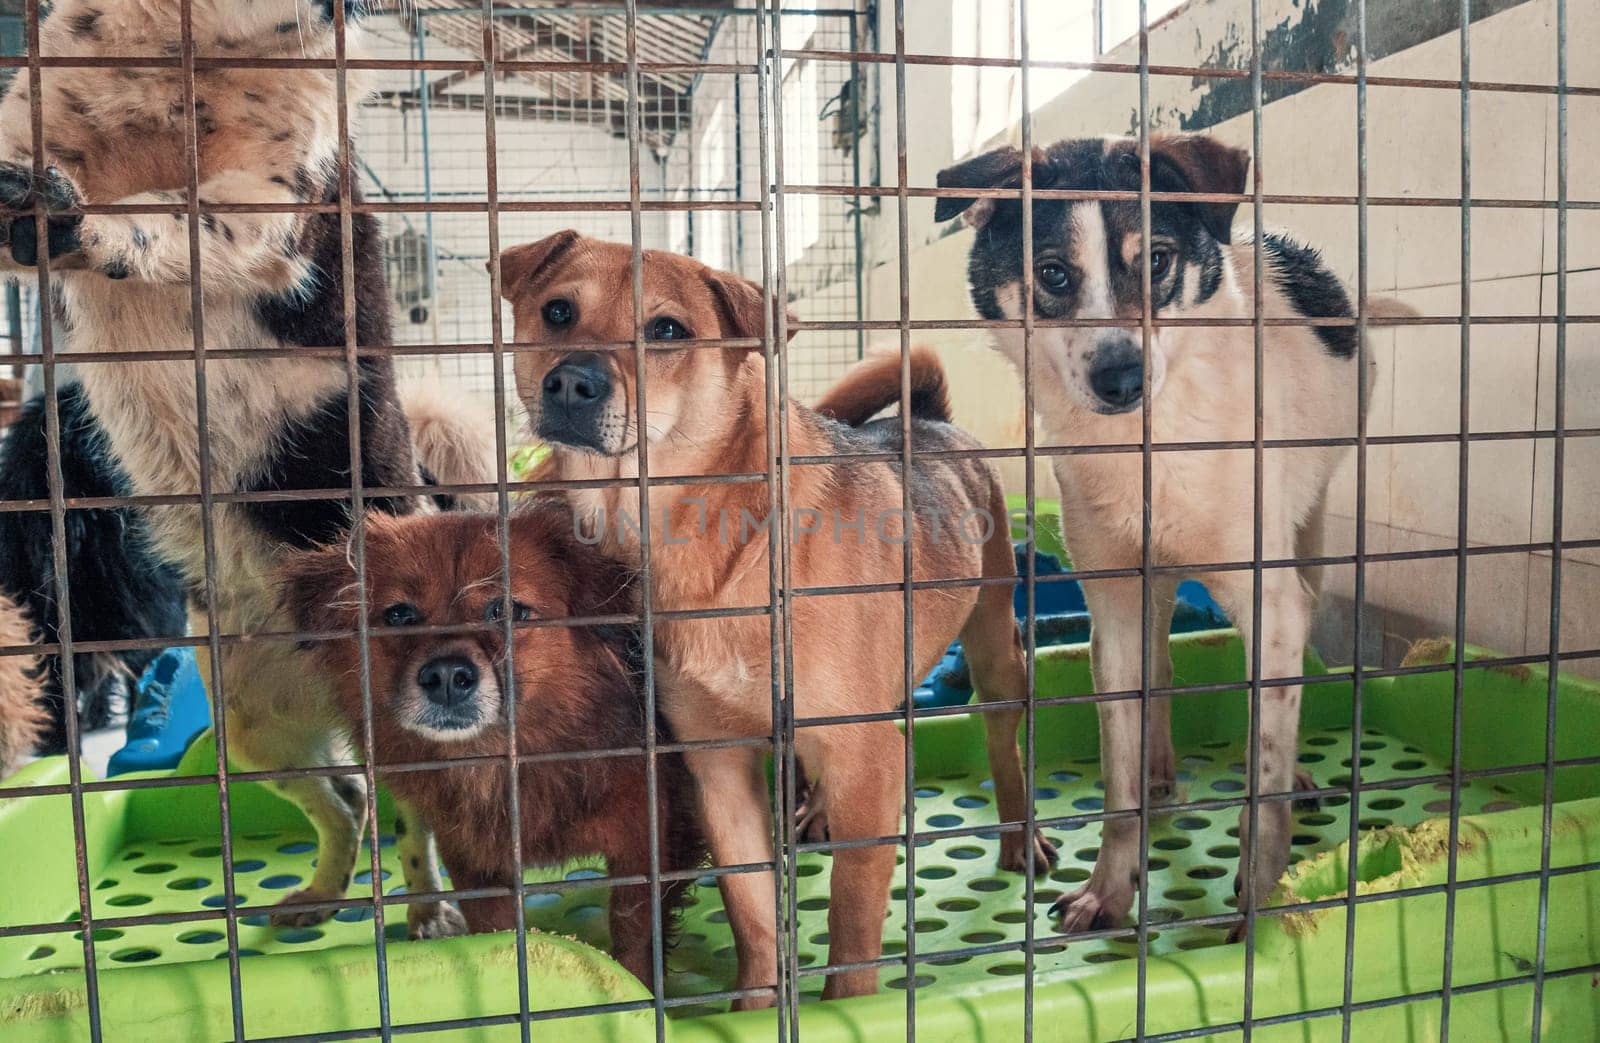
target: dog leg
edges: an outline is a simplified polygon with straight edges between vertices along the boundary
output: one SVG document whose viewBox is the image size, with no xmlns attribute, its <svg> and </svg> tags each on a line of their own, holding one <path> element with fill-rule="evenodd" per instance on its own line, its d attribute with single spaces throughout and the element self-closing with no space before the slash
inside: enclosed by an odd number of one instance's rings
<svg viewBox="0 0 1600 1043">
<path fill-rule="evenodd" d="M 514 930 L 516 926 L 516 899 L 514 894 L 460 900 L 461 912 L 468 931 L 475 934 Z M 481 856 L 482 852 L 460 852 L 444 851 L 446 865 L 452 867 L 452 885 L 457 890 L 476 890 L 494 888 L 514 888 L 514 869 L 496 872 L 479 869 L 472 856 Z"/>
<path fill-rule="evenodd" d="M 1249 573 L 1231 573 L 1216 585 L 1219 599 L 1239 627 L 1250 660 L 1253 626 L 1261 625 L 1259 676 L 1265 681 L 1301 675 L 1309 625 L 1310 608 L 1306 591 L 1295 569 L 1267 569 L 1262 576 L 1262 618 L 1257 625 L 1251 614 L 1252 584 Z M 1258 802 L 1256 830 L 1251 831 L 1249 804 L 1240 809 L 1240 872 L 1235 882 L 1240 911 L 1261 905 L 1276 886 L 1288 864 L 1291 830 L 1291 804 L 1282 799 Z M 1301 686 L 1263 686 L 1260 691 L 1259 718 L 1251 727 L 1259 728 L 1259 759 L 1251 764 L 1247 749 L 1247 775 L 1261 796 L 1287 794 L 1295 789 Z M 1243 936 L 1242 921 L 1229 935 L 1234 941 Z M 1246 871 L 1254 849 L 1254 874 Z M 1251 676 L 1257 676 L 1255 663 L 1251 663 Z"/>
<path fill-rule="evenodd" d="M 760 757 L 747 748 L 685 751 L 685 760 L 695 779 L 702 821 L 716 866 L 773 862 L 771 811 Z M 735 942 L 738 963 L 737 990 L 775 988 L 777 979 L 775 911 L 776 893 L 773 870 L 720 875 L 718 881 Z M 776 1004 L 775 995 L 755 995 L 733 1000 L 735 1010 L 761 1009 Z M 684 735 L 685 729 L 675 722 L 677 732 L 686 742 L 700 736 Z"/>
<path fill-rule="evenodd" d="M 1183 796 L 1177 778 L 1177 757 L 1173 743 L 1171 724 L 1172 696 L 1153 696 L 1150 702 L 1148 716 L 1148 752 L 1149 795 L 1152 806 L 1163 806 L 1179 802 Z M 1170 650 L 1171 621 L 1176 601 L 1177 582 L 1174 578 L 1159 576 L 1151 578 L 1150 611 L 1146 627 L 1150 648 L 1150 688 L 1155 689 L 1166 688 L 1172 685 L 1173 671 Z"/>
<path fill-rule="evenodd" d="M 275 791 L 294 804 L 307 816 L 316 832 L 318 859 L 311 884 L 289 894 L 284 900 L 285 904 L 336 900 L 344 897 L 350 886 L 359 849 L 359 841 L 366 824 L 366 789 L 364 780 L 359 774 L 330 777 L 323 776 L 276 780 L 271 783 Z M 274 926 L 311 926 L 327 920 L 332 911 L 309 910 L 275 912 L 271 919 Z"/>
<path fill-rule="evenodd" d="M 903 737 L 890 721 L 860 725 L 833 725 L 807 731 L 827 734 L 804 736 L 806 760 L 816 765 L 828 791 L 830 836 L 835 843 L 893 835 L 899 828 L 904 790 Z M 882 953 L 883 927 L 896 860 L 896 847 L 890 843 L 836 850 L 833 855 L 829 916 L 829 964 L 851 964 L 875 960 Z M 877 991 L 878 975 L 876 967 L 830 973 L 823 990 L 824 999 L 873 994 Z"/>
<path fill-rule="evenodd" d="M 1085 582 L 1084 591 L 1091 618 L 1091 665 L 1096 693 L 1138 691 L 1141 680 L 1141 651 L 1140 644 L 1141 592 L 1138 578 Z M 1132 904 L 1140 857 L 1138 819 L 1124 818 L 1104 822 L 1098 856 L 1088 881 L 1082 887 L 1061 897 L 1051 908 L 1066 932 L 1106 928 L 1122 920 Z M 1138 808 L 1140 792 L 1140 709 L 1137 697 L 1099 702 L 1101 759 L 1106 811 L 1130 811 Z"/>
<path fill-rule="evenodd" d="M 1012 610 L 1010 587 L 980 587 L 979 602 L 960 634 L 978 698 L 984 702 L 1024 702 L 1028 696 L 1024 651 Z M 1025 778 L 1017 738 L 1025 714 L 1022 706 L 1000 710 L 986 710 L 982 715 L 986 732 L 987 753 L 993 780 L 1001 825 L 1024 822 L 1033 791 Z M 1057 861 L 1057 849 L 1037 828 L 1029 838 L 1018 828 L 1001 834 L 1000 868 L 1021 873 L 1030 865 L 1036 874 L 1044 873 Z M 1007 567 L 1012 567 L 1010 546 L 1006 542 Z"/>
<path fill-rule="evenodd" d="M 394 829 L 407 894 L 421 894 L 441 891 L 443 887 L 435 847 L 433 830 L 425 818 L 397 799 Z M 408 937 L 414 940 L 460 935 L 467 931 L 466 920 L 455 907 L 442 900 L 409 903 L 407 907 Z"/>
<path fill-rule="evenodd" d="M 230 763 L 242 769 L 267 771 L 351 764 L 346 740 L 329 729 L 327 713 L 332 696 L 309 656 L 279 642 L 263 641 L 224 646 L 221 662 L 227 722 L 226 750 Z M 287 903 L 343 899 L 350 886 L 366 821 L 366 787 L 362 774 L 334 776 L 303 776 L 271 781 L 270 788 L 302 811 L 317 836 L 317 864 L 310 884 L 283 899 Z M 287 911 L 272 918 L 277 925 L 306 926 L 325 921 L 332 911 Z M 213 706 L 217 697 L 208 645 L 196 647 L 197 666 Z M 190 631 L 198 636 L 206 632 L 207 616 L 191 611 Z"/>
<path fill-rule="evenodd" d="M 609 922 L 612 955 L 624 968 L 637 977 L 654 993 L 659 991 L 653 972 L 653 921 L 650 885 L 644 884 L 613 886 L 609 896 Z M 624 855 L 614 855 L 606 860 L 610 876 L 647 876 L 649 869 L 649 853 L 647 845 L 640 844 L 639 848 Z M 663 907 L 663 928 L 667 925 L 670 911 Z M 640 833 L 638 840 L 648 839 Z"/>
</svg>

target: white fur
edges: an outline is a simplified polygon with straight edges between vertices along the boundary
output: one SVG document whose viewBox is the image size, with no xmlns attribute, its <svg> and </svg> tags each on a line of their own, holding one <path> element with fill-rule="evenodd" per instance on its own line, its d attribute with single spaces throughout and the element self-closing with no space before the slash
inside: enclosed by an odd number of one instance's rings
<svg viewBox="0 0 1600 1043">
<path fill-rule="evenodd" d="M 1253 450 L 1218 449 L 1151 453 L 1151 560 L 1156 565 L 1194 568 L 1255 558 Z M 1152 442 L 1248 441 L 1254 438 L 1254 330 L 1248 327 L 1155 329 L 1150 342 Z M 1053 456 L 1061 497 L 1063 534 L 1075 569 L 1090 570 L 1137 568 L 1142 562 L 1143 455 L 1137 451 Z M 1266 327 L 1262 377 L 1265 438 L 1351 437 L 1356 431 L 1356 361 L 1331 355 L 1310 327 Z M 1141 627 L 1148 627 L 1153 647 L 1153 689 L 1172 684 L 1167 638 L 1177 578 L 1159 575 L 1152 580 L 1152 616 L 1142 619 L 1139 578 L 1084 582 L 1093 625 L 1091 656 L 1097 692 L 1137 692 L 1141 687 Z M 1033 354 L 1040 420 L 1049 444 L 1071 446 L 1142 443 L 1142 409 L 1110 416 L 1094 411 L 1085 382 L 1095 329 L 1038 329 L 1034 335 Z M 1318 556 L 1323 497 L 1345 447 L 1269 449 L 1263 458 L 1262 555 L 1266 560 Z M 1139 860 L 1137 820 L 1106 823 L 1098 861 L 1087 885 L 1061 901 L 1066 930 L 1119 921 L 1131 905 Z M 1266 679 L 1299 676 L 1310 622 L 1314 588 L 1296 569 L 1265 569 L 1262 584 L 1261 676 Z M 1139 802 L 1139 701 L 1129 698 L 1099 704 L 1107 810 L 1135 809 Z M 1261 696 L 1259 787 L 1262 793 L 1287 793 L 1294 787 L 1300 686 L 1263 686 Z M 1257 874 L 1243 883 L 1242 902 L 1263 900 L 1288 863 L 1289 803 L 1273 801 L 1260 804 Z M 1224 247 L 1223 280 L 1209 302 L 1172 309 L 1173 316 L 1251 318 L 1252 246 Z M 1078 204 L 1073 213 L 1088 306 L 1100 314 L 1105 248 L 1098 204 Z M 1176 765 L 1170 735 L 1168 698 L 1150 704 L 1149 764 L 1153 801 L 1173 800 Z M 1250 643 L 1253 575 L 1249 569 L 1209 573 L 1203 579 Z M 1299 314 L 1268 277 L 1261 309 L 1268 318 Z M 1021 332 L 1008 330 L 998 335 L 1000 349 L 1021 368 Z M 1006 315 L 1020 319 L 1019 293 L 997 294 Z M 1185 284 L 1183 298 L 1192 302 L 1195 288 Z"/>
</svg>

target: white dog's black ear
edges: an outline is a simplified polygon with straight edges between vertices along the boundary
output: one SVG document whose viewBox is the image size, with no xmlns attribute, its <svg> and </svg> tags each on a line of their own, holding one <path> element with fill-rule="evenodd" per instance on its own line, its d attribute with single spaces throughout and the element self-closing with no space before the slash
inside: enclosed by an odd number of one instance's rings
<svg viewBox="0 0 1600 1043">
<path fill-rule="evenodd" d="M 1233 147 L 1203 134 L 1168 134 L 1151 136 L 1151 190 L 1166 192 L 1188 192 L 1243 195 L 1250 164 L 1250 153 L 1246 150 Z M 1196 203 L 1202 225 L 1212 237 L 1223 243 L 1230 242 L 1232 224 L 1239 202 L 1215 202 Z"/>
<path fill-rule="evenodd" d="M 940 171 L 935 179 L 939 188 L 998 188 L 1021 189 L 1025 154 L 1018 148 L 1007 146 L 980 155 Z M 973 227 L 982 227 L 993 217 L 998 199 L 990 198 L 941 197 L 936 202 L 934 219 L 941 223 L 962 214 Z M 1036 148 L 1032 154 L 1034 184 L 1039 185 L 1041 173 L 1048 161 L 1043 151 Z"/>
</svg>

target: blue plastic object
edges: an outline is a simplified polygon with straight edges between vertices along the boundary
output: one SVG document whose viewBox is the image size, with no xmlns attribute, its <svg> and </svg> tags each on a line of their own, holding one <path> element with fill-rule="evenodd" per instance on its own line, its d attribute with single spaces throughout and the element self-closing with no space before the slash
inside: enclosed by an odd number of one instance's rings
<svg viewBox="0 0 1600 1043">
<path fill-rule="evenodd" d="M 1089 617 L 1080 584 L 1075 579 L 1035 583 L 1035 627 L 1037 647 L 1081 643 L 1089 639 Z M 960 643 L 956 642 L 914 692 L 915 707 L 943 707 L 965 705 L 974 694 Z M 1171 631 L 1181 633 L 1229 627 L 1226 615 L 1199 581 L 1187 580 L 1179 584 Z M 1038 550 L 1035 557 L 1035 577 L 1060 575 L 1067 571 L 1056 556 Z M 1014 593 L 1014 611 L 1019 621 L 1026 618 L 1026 588 L 1019 584 Z M 1017 574 L 1025 572 L 1025 544 L 1016 544 Z"/>
<path fill-rule="evenodd" d="M 193 650 L 186 648 L 168 648 L 148 666 L 139 680 L 135 705 L 128 724 L 126 745 L 111 756 L 107 770 L 107 777 L 130 772 L 174 768 L 195 737 L 211 725 L 209 705 Z"/>
</svg>

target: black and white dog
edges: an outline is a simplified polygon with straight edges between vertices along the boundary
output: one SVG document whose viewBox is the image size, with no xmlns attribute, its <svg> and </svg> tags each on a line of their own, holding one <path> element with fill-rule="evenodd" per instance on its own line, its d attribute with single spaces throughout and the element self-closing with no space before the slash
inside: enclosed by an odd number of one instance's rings
<svg viewBox="0 0 1600 1043">
<path fill-rule="evenodd" d="M 371 214 L 352 217 L 356 314 L 345 316 L 340 215 L 266 209 L 337 201 L 340 104 L 333 68 L 273 68 L 273 59 L 333 58 L 336 44 L 330 1 L 312 0 L 60 0 L 39 30 L 44 57 L 117 58 L 178 55 L 181 9 L 188 7 L 197 57 L 243 64 L 206 64 L 195 73 L 192 124 L 197 138 L 199 227 L 192 230 L 186 208 L 190 111 L 181 71 L 173 67 L 57 67 L 36 84 L 21 70 L 0 107 L 0 205 L 19 212 L 0 234 L 10 272 L 31 272 L 41 253 L 51 256 L 66 351 L 191 351 L 195 344 L 190 288 L 197 279 L 204 304 L 203 329 L 207 349 L 264 349 L 266 356 L 209 359 L 207 437 L 211 489 L 232 494 L 321 491 L 321 499 L 224 499 L 211 511 L 218 619 L 229 635 L 293 630 L 271 576 L 285 551 L 335 541 L 350 525 L 350 406 L 343 360 L 339 356 L 284 349 L 344 347 L 348 317 L 362 346 L 391 344 L 380 230 Z M 331 685 L 306 652 L 285 641 L 224 643 L 221 666 L 231 755 L 251 770 L 348 764 L 349 743 L 334 714 Z M 136 495 L 195 495 L 202 472 L 194 365 L 186 361 L 83 364 L 82 384 Z M 304 811 L 318 834 L 319 856 L 313 880 L 289 902 L 341 899 L 350 884 L 366 814 L 360 777 L 306 775 L 273 784 Z M 419 464 L 388 356 L 359 360 L 360 479 L 368 489 L 419 486 Z M 143 507 L 154 548 L 179 568 L 192 591 L 203 589 L 208 548 L 199 507 L 190 504 Z M 493 481 L 492 444 L 479 444 L 482 427 L 468 424 L 458 430 L 456 452 L 420 462 L 447 484 Z M 430 833 L 415 823 L 400 840 L 408 889 L 439 890 Z M 410 906 L 414 936 L 459 931 L 459 914 L 442 904 Z M 71 213 L 79 203 L 145 204 L 160 213 Z M 413 495 L 369 498 L 373 508 L 407 514 L 427 502 Z M 34 89 L 43 110 L 43 156 L 36 157 L 30 108 Z M 348 4 L 347 54 L 360 57 L 363 34 Z M 351 72 L 346 100 L 351 118 L 363 95 L 360 74 Z M 302 911 L 278 917 L 293 924 L 325 920 L 328 911 Z M 37 233 L 34 206 L 49 212 L 47 235 Z M 190 271 L 191 235 L 198 240 L 199 270 Z M 206 208 L 240 204 L 267 208 L 217 212 Z M 435 425 L 430 444 L 451 441 Z"/>
<path fill-rule="evenodd" d="M 1231 232 L 1236 201 L 1152 201 L 1150 237 L 1146 244 L 1137 200 L 1045 200 L 1032 202 L 1034 319 L 1109 320 L 1124 325 L 1042 326 L 1033 335 L 1032 362 L 1041 423 L 1051 443 L 1074 446 L 1142 443 L 1142 400 L 1148 390 L 1153 442 L 1250 441 L 1255 437 L 1254 244 L 1234 245 Z M 1248 448 L 1153 453 L 1150 554 L 1156 566 L 1204 567 L 1254 558 L 1254 453 Z M 1266 327 L 1263 378 L 1266 439 L 1351 438 L 1357 429 L 1357 331 L 1348 325 Z M 1135 451 L 1054 455 L 1064 534 L 1075 569 L 1136 569 L 1142 562 L 1142 454 Z M 1239 880 L 1241 909 L 1266 898 L 1288 864 L 1292 791 L 1312 785 L 1296 768 L 1301 686 L 1269 684 L 1261 689 L 1259 781 L 1259 836 L 1248 835 L 1248 807 L 1241 817 L 1241 865 L 1255 845 L 1255 878 Z M 1171 686 L 1168 632 L 1179 576 L 1154 576 L 1149 618 L 1141 618 L 1141 579 L 1095 579 L 1083 585 L 1092 620 L 1091 659 L 1096 691 L 1135 693 L 1141 688 L 1141 626 L 1150 628 L 1153 689 Z M 1038 189 L 1138 192 L 1142 175 L 1138 142 L 1130 137 L 1065 141 L 1025 156 L 1005 147 L 941 171 L 937 183 L 944 188 L 1020 188 L 1025 160 Z M 1206 583 L 1249 644 L 1253 626 L 1261 626 L 1261 678 L 1300 677 L 1317 586 L 1315 570 L 1277 566 L 1262 572 L 1262 619 L 1252 619 L 1252 570 L 1236 569 L 1205 574 Z M 1345 447 L 1309 446 L 1265 451 L 1261 553 L 1266 561 L 1319 555 L 1324 499 Z M 978 232 L 968 261 L 971 298 L 983 318 L 1023 318 L 1023 213 L 1019 198 L 945 198 L 935 208 L 940 221 L 965 213 Z M 1262 313 L 1269 318 L 1352 318 L 1351 297 L 1314 250 L 1276 234 L 1261 242 L 1264 264 Z M 1129 911 L 1139 876 L 1138 821 L 1124 818 L 1105 822 L 1097 865 L 1087 883 L 1054 906 L 1067 931 L 1112 926 Z M 1150 142 L 1150 186 L 1153 193 L 1243 194 L 1250 155 L 1202 135 L 1157 135 Z M 1139 702 L 1123 698 L 1099 703 L 1106 808 L 1120 812 L 1140 805 Z M 1150 702 L 1149 773 L 1152 802 L 1175 801 L 1177 766 L 1170 731 L 1170 697 Z M 1245 326 L 1155 328 L 1147 358 L 1141 340 L 1143 266 L 1148 263 L 1154 317 L 1245 319 Z M 999 331 L 999 347 L 1020 369 L 1024 362 L 1021 330 Z M 1408 311 L 1394 302 L 1370 301 L 1369 315 Z"/>
<path fill-rule="evenodd" d="M 141 515 L 127 507 L 91 507 L 66 510 L 64 519 L 73 640 L 90 641 L 180 637 L 186 626 L 186 591 L 179 571 L 152 552 Z M 57 643 L 60 623 L 50 514 L 43 511 L 0 511 L 0 592 L 25 608 L 45 641 Z M 68 381 L 57 388 L 63 494 L 67 499 L 128 496 L 130 480 L 108 449 L 104 432 L 92 414 L 81 385 Z M 79 727 L 86 730 L 110 725 L 138 677 L 160 650 L 130 650 L 119 652 L 73 654 Z M 45 398 L 30 399 L 0 442 L 0 501 L 36 501 L 49 499 Z M 66 752 L 66 712 L 59 655 L 44 656 L 41 689 L 50 720 L 39 741 L 39 753 L 56 754 Z"/>
</svg>

